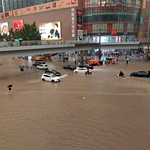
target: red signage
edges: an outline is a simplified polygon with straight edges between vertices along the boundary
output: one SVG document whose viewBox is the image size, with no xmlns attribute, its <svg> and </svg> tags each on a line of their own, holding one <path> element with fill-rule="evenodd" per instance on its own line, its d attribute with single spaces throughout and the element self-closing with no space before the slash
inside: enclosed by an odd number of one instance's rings
<svg viewBox="0 0 150 150">
<path fill-rule="evenodd" d="M 71 0 L 71 4 L 76 4 L 76 0 Z"/>
<path fill-rule="evenodd" d="M 118 30 L 115 29 L 111 30 L 111 35 L 117 35 L 117 31 Z"/>
<path fill-rule="evenodd" d="M 23 20 L 18 20 L 20 21 L 16 21 L 12 22 L 14 23 L 14 31 L 17 30 L 19 30 L 23 28 Z"/>
<path fill-rule="evenodd" d="M 82 18 L 82 10 L 77 10 L 77 16 L 81 16 Z"/>
<path fill-rule="evenodd" d="M 34 5 L 33 10 L 36 10 L 36 6 L 35 7 Z"/>
<path fill-rule="evenodd" d="M 46 9 L 50 9 L 51 7 L 51 5 L 49 4 L 45 6 Z"/>
<path fill-rule="evenodd" d="M 81 30 L 82 28 L 82 23 L 77 23 L 77 29 Z"/>
<path fill-rule="evenodd" d="M 56 8 L 56 2 L 54 3 L 52 3 L 52 8 Z"/>
</svg>

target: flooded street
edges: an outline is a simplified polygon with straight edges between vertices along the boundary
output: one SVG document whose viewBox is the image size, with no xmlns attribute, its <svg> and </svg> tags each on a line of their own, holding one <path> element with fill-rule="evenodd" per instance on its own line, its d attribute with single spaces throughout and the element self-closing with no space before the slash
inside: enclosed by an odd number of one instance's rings
<svg viewBox="0 0 150 150">
<path fill-rule="evenodd" d="M 0 150 L 150 150 L 150 85 L 147 78 L 129 77 L 130 73 L 142 70 L 146 71 L 150 70 L 150 63 L 140 62 L 130 62 L 127 66 L 125 62 L 122 62 L 117 65 L 112 65 L 98 66 L 94 67 L 92 75 L 74 74 L 73 71 L 61 69 L 63 66 L 74 63 L 55 61 L 57 62 L 47 62 L 49 69 L 54 69 L 58 71 L 62 74 L 61 82 L 57 83 L 45 82 L 41 80 L 41 75 L 45 72 L 34 68 L 25 68 L 24 72 L 19 71 L 19 65 L 32 66 L 33 61 L 22 59 L 3 59 L 0 68 L 0 118 Z M 12 94 L 8 94 L 7 85 L 13 84 L 12 90 Z M 125 78 L 116 77 L 120 70 L 125 74 Z"/>
</svg>

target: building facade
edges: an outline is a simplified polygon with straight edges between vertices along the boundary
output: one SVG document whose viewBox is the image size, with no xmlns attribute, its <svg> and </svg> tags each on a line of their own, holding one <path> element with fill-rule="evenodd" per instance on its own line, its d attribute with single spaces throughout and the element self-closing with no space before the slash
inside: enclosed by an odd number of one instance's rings
<svg viewBox="0 0 150 150">
<path fill-rule="evenodd" d="M 44 40 L 61 40 L 59 39 L 68 40 L 76 40 L 78 35 L 76 34 L 80 34 L 82 30 L 82 0 L 58 0 L 60 1 L 55 1 L 47 3 L 43 3 L 41 4 L 23 8 L 13 10 L 9 11 L 5 11 L 4 13 L 0 13 L 0 33 L 2 34 L 6 33 L 6 28 L 10 30 L 12 27 L 15 31 L 17 29 L 21 29 L 25 23 L 27 24 L 31 24 L 35 21 L 37 27 L 41 34 L 41 39 Z M 54 29 L 57 30 L 57 36 L 52 35 L 52 32 Z"/>
<path fill-rule="evenodd" d="M 28 7 L 36 5 L 50 2 L 57 1 L 59 0 L 0 0 L 0 3 L 2 7 L 2 9 L 0 9 L 0 12 L 2 12 L 18 9 Z"/>
<path fill-rule="evenodd" d="M 49 40 L 48 35 L 50 28 L 54 28 L 55 24 L 58 24 L 59 35 L 59 39 L 61 38 L 65 40 L 72 40 L 83 39 L 88 40 L 92 39 L 93 41 L 98 42 L 100 37 L 102 42 L 113 42 L 130 41 L 134 41 L 140 38 L 149 38 L 150 22 L 150 4 L 148 0 L 35 0 L 0 0 L 1 5 L 0 6 L 0 11 L 3 13 L 0 13 L 0 33 L 3 34 L 2 28 L 5 24 L 9 29 L 13 28 L 14 30 L 23 26 L 23 24 L 31 24 L 35 21 L 38 28 L 42 35 L 42 39 Z"/>
<path fill-rule="evenodd" d="M 138 33 L 139 17 L 140 19 L 141 10 L 142 0 L 84 0 L 83 6 L 83 10 L 84 14 L 83 13 L 84 30 L 87 30 L 88 35 L 96 35 L 100 33 L 101 36 L 105 36 L 105 40 L 108 41 L 121 41 L 134 40 Z"/>
</svg>

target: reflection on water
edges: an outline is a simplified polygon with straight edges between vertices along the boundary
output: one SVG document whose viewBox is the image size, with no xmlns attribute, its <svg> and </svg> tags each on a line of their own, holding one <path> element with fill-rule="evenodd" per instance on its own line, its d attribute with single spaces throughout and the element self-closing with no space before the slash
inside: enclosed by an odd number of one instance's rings
<svg viewBox="0 0 150 150">
<path fill-rule="evenodd" d="M 19 71 L 19 65 L 31 66 L 33 62 L 22 59 L 5 59 L 1 60 L 3 64 L 0 68 L 1 71 L 0 76 L 0 119 L 0 131 L 1 135 L 0 142 L 0 150 L 65 150 L 142 150 L 146 150 L 150 149 L 150 108 L 149 110 L 150 103 L 149 99 L 150 93 L 150 85 L 147 78 L 138 78 L 130 77 L 129 74 L 134 71 L 143 70 L 149 70 L 149 63 L 131 63 L 127 66 L 125 62 L 117 65 L 110 65 L 95 67 L 92 75 L 76 74 L 69 70 L 63 70 L 62 67 L 68 64 L 72 64 L 74 63 L 62 62 L 47 62 L 50 69 L 55 69 L 62 73 L 63 79 L 58 83 L 54 83 L 41 81 L 41 76 L 44 71 L 33 68 L 26 68 L 24 72 Z M 8 94 L 7 87 L 6 86 L 13 83 L 12 94 Z M 117 75 L 121 69 L 124 73 L 126 78 L 118 78 Z"/>
</svg>

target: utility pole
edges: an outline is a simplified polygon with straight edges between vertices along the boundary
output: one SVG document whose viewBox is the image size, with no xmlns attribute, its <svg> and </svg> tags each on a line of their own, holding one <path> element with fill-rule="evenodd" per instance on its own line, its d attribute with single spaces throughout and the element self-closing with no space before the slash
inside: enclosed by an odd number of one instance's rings
<svg viewBox="0 0 150 150">
<path fill-rule="evenodd" d="M 149 56 L 149 45 L 147 48 L 146 58 L 146 62 L 148 62 Z"/>
<path fill-rule="evenodd" d="M 3 12 L 5 12 L 4 1 L 5 0 L 2 0 L 2 8 Z"/>
</svg>

